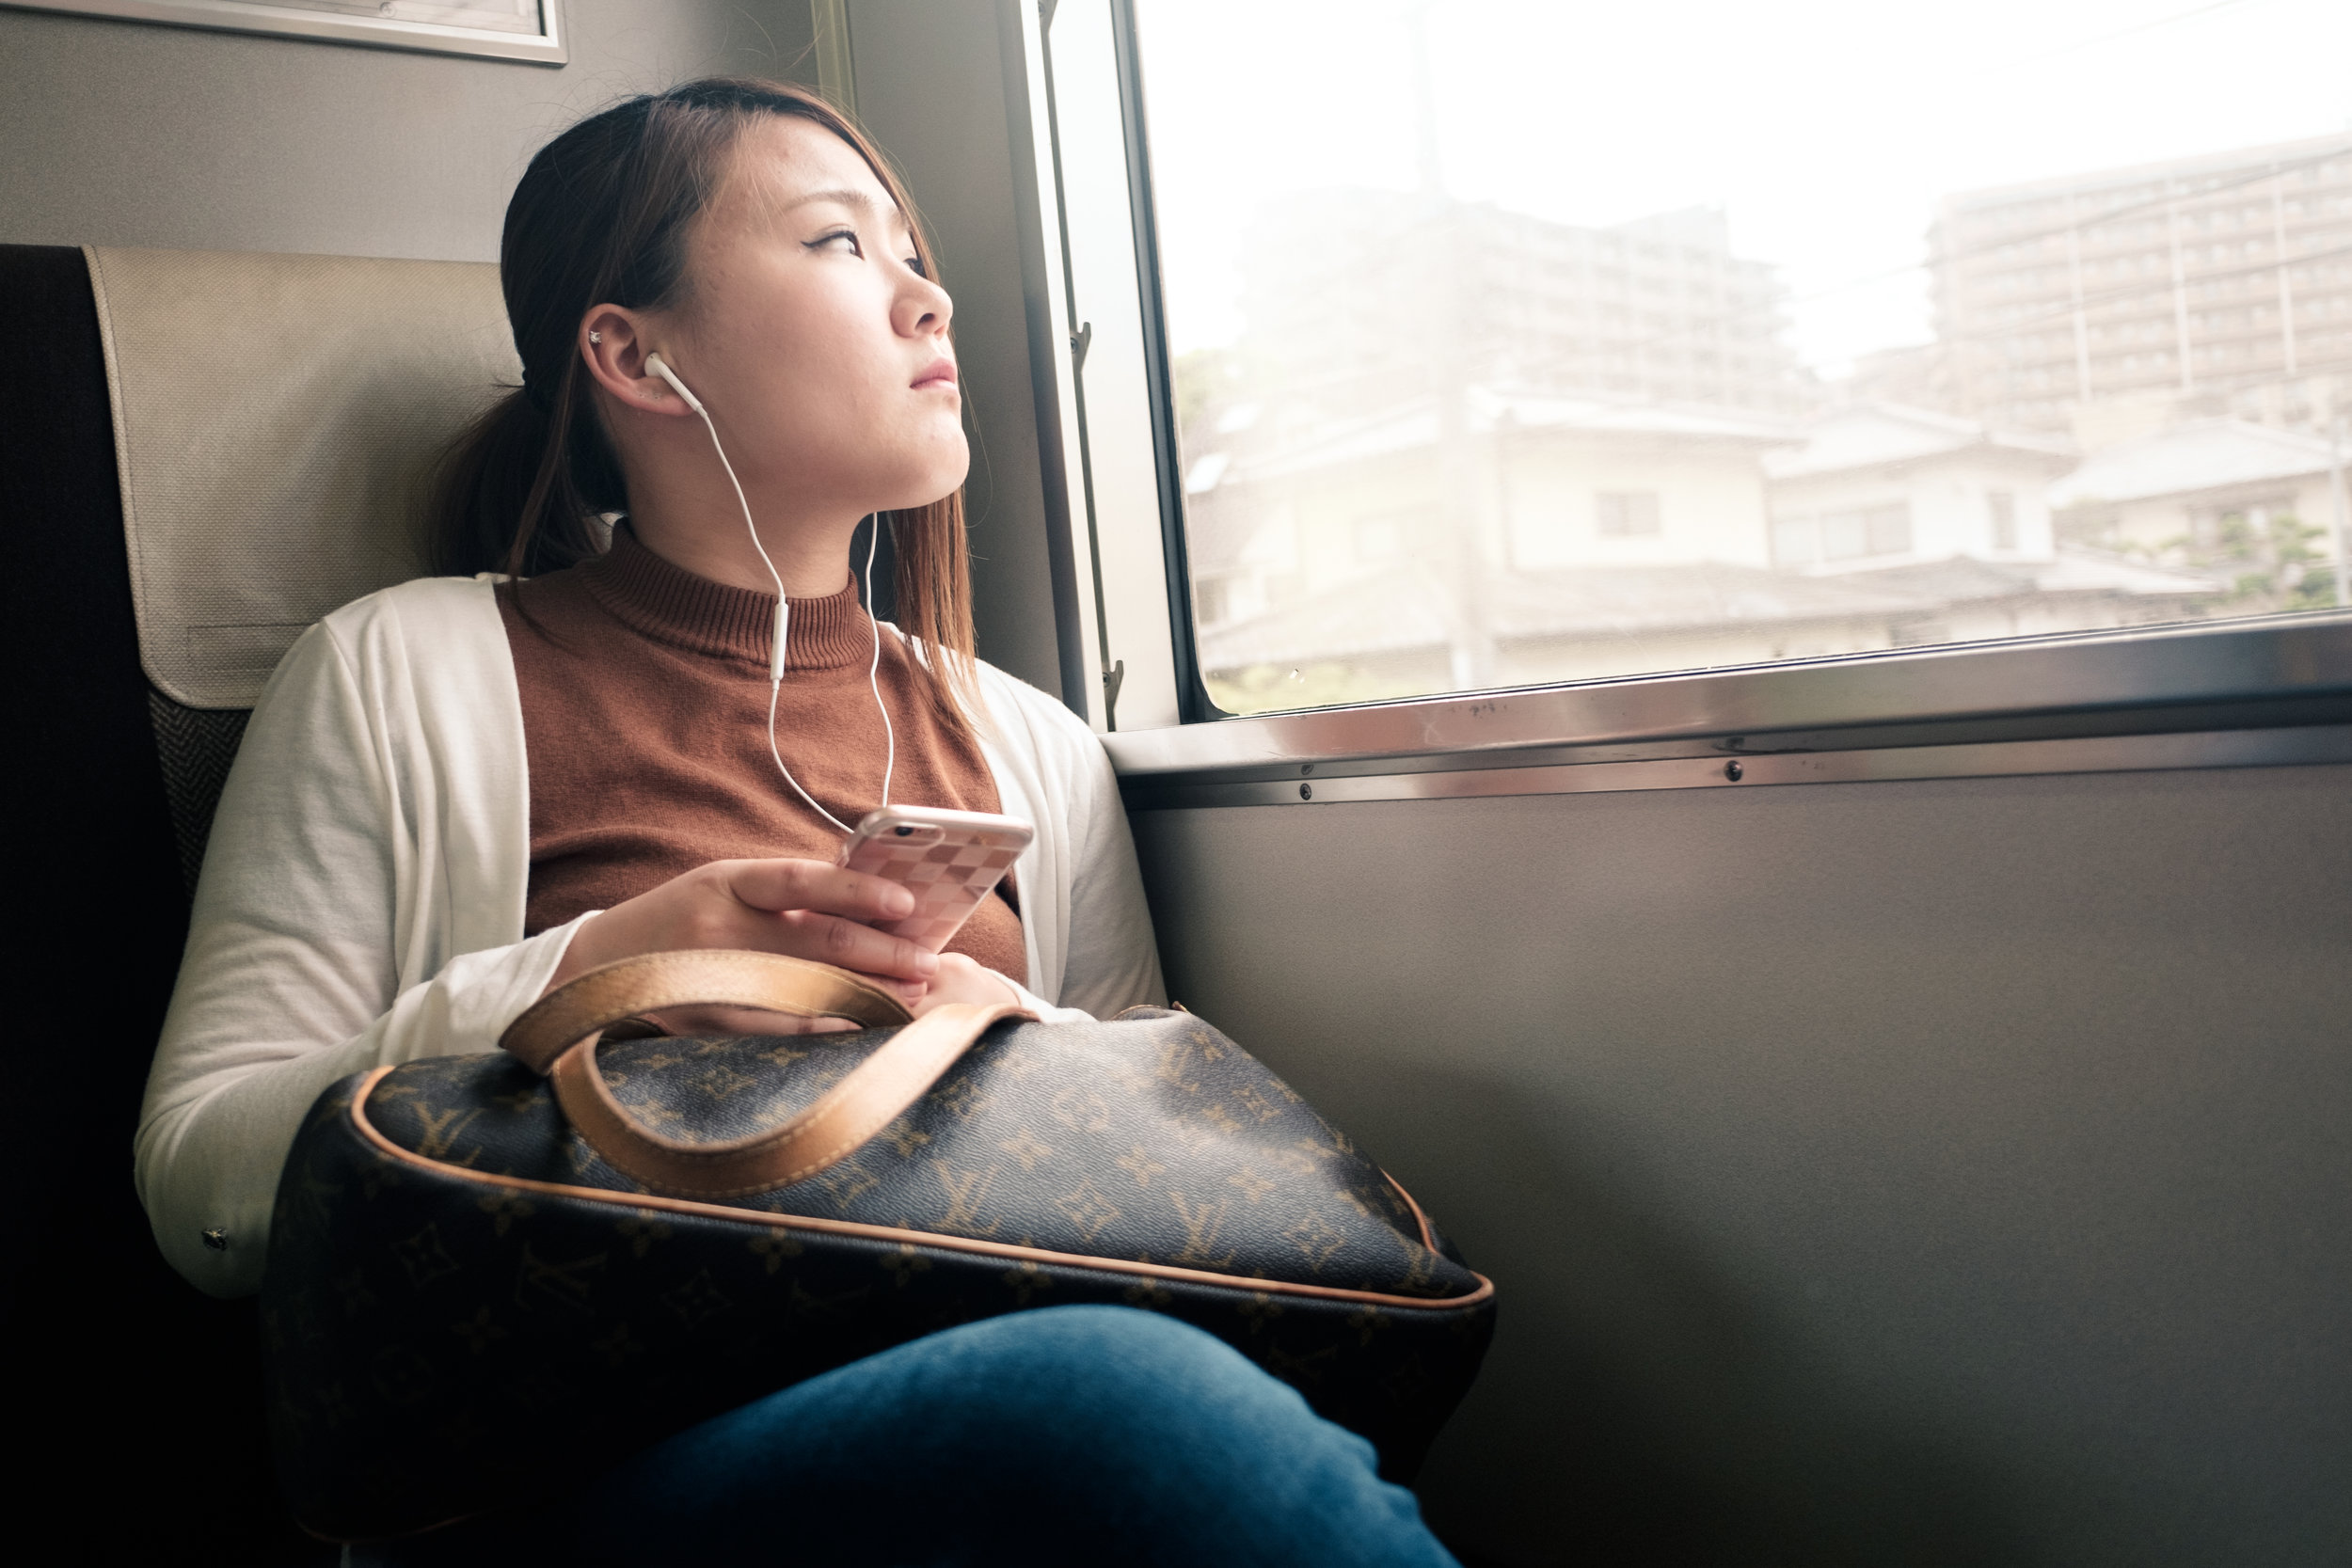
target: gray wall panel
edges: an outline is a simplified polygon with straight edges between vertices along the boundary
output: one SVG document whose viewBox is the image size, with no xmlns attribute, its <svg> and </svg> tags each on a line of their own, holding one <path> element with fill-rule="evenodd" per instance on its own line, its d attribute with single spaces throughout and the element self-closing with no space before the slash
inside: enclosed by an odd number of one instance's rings
<svg viewBox="0 0 2352 1568">
<path fill-rule="evenodd" d="M 937 244 L 942 281 L 955 299 L 954 331 L 974 451 L 967 493 L 977 634 L 982 657 L 1050 693 L 1065 695 L 1052 588 L 1054 569 L 1030 356 L 1028 305 L 1023 288 L 1023 242 L 1012 188 L 1016 174 L 1007 97 L 1006 57 L 997 0 L 850 0 L 850 14 L 859 120 L 897 164 Z"/>
<path fill-rule="evenodd" d="M 1607 1543 L 1624 1561 L 2339 1562 L 2352 1537 L 2352 1135 L 2344 1131 L 2352 1092 L 2352 769 L 2306 768 L 1145 813 L 1136 819 L 1173 991 L 1272 1063 L 1406 1180 L 1502 1286 L 1501 1328 L 1489 1370 L 1433 1459 L 1423 1489 L 1430 1514 L 1458 1542 L 1510 1562 L 1562 1561 Z"/>
<path fill-rule="evenodd" d="M 707 73 L 733 72 L 817 82 L 810 0 L 565 0 L 572 60 L 561 69 L 0 9 L 0 243 L 105 245 L 495 261 L 505 205 L 532 152 L 566 125 L 613 99 Z M 970 497 L 981 653 L 1057 695 L 1063 688 L 1029 360 L 997 5 L 991 0 L 860 0 L 850 8 L 863 119 L 904 170 L 941 243 L 976 441 Z"/>
<path fill-rule="evenodd" d="M 559 68 L 0 9 L 0 244 L 75 244 L 495 261 L 505 204 L 531 154 L 557 132 L 607 101 L 709 72 L 786 75 L 815 83 L 809 0 L 565 0 L 571 61 Z"/>
</svg>

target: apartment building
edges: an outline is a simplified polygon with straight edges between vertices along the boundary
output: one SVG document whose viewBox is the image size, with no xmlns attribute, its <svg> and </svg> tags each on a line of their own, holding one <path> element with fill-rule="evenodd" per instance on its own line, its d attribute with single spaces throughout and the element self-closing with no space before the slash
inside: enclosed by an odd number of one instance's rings
<svg viewBox="0 0 2352 1568">
<path fill-rule="evenodd" d="M 2291 425 L 2327 420 L 2352 408 L 2352 133 L 1946 197 L 1931 236 L 1944 387 L 1955 410 L 2002 427 L 2063 431 L 2088 407 L 2137 404 L 2182 413 L 2232 413 Z"/>
<path fill-rule="evenodd" d="M 1475 383 L 1537 391 L 1713 405 L 1772 416 L 1799 413 L 1813 400 L 1783 339 L 1785 289 L 1769 264 L 1734 257 L 1723 213 L 1699 207 L 1600 229 L 1565 225 L 1502 210 L 1406 193 L 1331 191 L 1283 204 L 1243 257 L 1242 305 L 1247 326 L 1238 349 L 1252 377 L 1314 402 L 1318 418 L 1368 413 L 1445 387 Z"/>
</svg>

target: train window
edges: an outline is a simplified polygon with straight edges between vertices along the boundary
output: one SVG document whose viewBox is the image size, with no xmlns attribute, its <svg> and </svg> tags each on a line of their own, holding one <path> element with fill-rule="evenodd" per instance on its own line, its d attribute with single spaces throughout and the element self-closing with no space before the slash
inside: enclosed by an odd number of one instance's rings
<svg viewBox="0 0 2352 1568">
<path fill-rule="evenodd" d="M 1141 78 L 1197 668 L 1213 703 L 1238 714 L 2042 635 L 2112 632 L 2352 607 L 2344 462 L 2352 441 L 2352 132 L 2344 128 L 2337 63 L 2352 53 L 2352 10 L 2332 0 L 2196 7 L 2178 0 L 2002 0 L 1894 8 L 1851 0 L 1592 8 L 1523 0 L 1134 0 L 1136 70 Z M 2212 90 L 2236 75 L 2260 75 L 2260 93 Z"/>
</svg>

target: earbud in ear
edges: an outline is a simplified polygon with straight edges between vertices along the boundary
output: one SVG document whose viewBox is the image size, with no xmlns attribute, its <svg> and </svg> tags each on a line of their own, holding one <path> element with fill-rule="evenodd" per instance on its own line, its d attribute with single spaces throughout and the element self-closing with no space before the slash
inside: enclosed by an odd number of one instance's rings
<svg viewBox="0 0 2352 1568">
<path fill-rule="evenodd" d="M 660 353 L 656 352 L 647 356 L 644 365 L 646 371 L 668 384 L 697 415 L 705 413 L 703 404 L 663 360 Z"/>
</svg>

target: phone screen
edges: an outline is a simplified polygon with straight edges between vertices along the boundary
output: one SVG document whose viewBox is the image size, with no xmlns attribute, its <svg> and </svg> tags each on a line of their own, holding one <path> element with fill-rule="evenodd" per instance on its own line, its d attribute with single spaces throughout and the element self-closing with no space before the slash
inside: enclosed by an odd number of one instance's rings
<svg viewBox="0 0 2352 1568">
<path fill-rule="evenodd" d="M 875 926 L 934 952 L 941 951 L 1011 867 L 1035 834 L 1030 825 L 1011 817 L 910 807 L 882 809 L 867 816 L 844 849 L 840 863 L 849 868 L 901 883 L 916 897 L 916 908 L 911 915 Z"/>
</svg>

